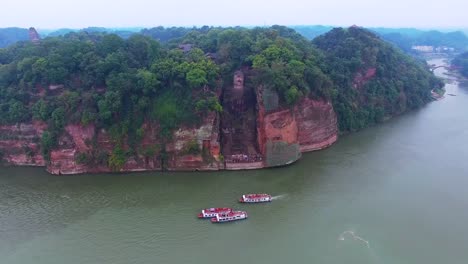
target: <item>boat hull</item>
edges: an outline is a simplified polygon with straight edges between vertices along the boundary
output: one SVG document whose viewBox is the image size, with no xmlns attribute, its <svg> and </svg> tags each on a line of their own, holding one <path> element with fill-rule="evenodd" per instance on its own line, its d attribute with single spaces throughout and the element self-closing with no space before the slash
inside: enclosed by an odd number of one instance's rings
<svg viewBox="0 0 468 264">
<path fill-rule="evenodd" d="M 233 222 L 242 220 L 246 220 L 247 218 L 246 216 L 245 218 L 241 218 L 232 220 L 217 220 L 216 218 L 212 218 L 211 221 L 213 223 L 222 223 Z"/>
<path fill-rule="evenodd" d="M 272 197 L 271 195 L 263 194 L 249 194 L 247 195 L 243 195 L 239 200 L 239 202 L 244 203 L 263 203 L 270 202 L 272 201 Z"/>
<path fill-rule="evenodd" d="M 242 211 L 243 212 L 236 212 L 232 213 L 222 216 L 218 216 L 211 219 L 211 222 L 214 223 L 219 223 L 232 222 L 242 220 L 244 220 L 248 218 L 248 216 L 246 212 Z"/>
<path fill-rule="evenodd" d="M 210 219 L 219 215 L 225 215 L 231 212 L 232 212 L 232 208 L 209 208 L 211 209 L 206 209 L 202 210 L 202 212 L 197 215 L 198 218 L 203 219 Z"/>
</svg>

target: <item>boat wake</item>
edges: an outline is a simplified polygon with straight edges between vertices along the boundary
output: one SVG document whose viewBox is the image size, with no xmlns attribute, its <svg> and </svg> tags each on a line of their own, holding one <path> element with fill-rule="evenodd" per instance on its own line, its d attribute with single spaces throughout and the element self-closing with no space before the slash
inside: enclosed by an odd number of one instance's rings
<svg viewBox="0 0 468 264">
<path fill-rule="evenodd" d="M 355 241 L 359 241 L 365 244 L 366 244 L 367 248 L 370 248 L 370 244 L 369 241 L 368 241 L 357 235 L 356 235 L 354 231 L 350 231 L 350 230 L 342 233 L 338 238 L 338 240 L 342 241 L 346 240 L 347 237 L 349 237 L 355 240 Z"/>
<path fill-rule="evenodd" d="M 273 195 L 272 200 L 278 200 L 283 199 L 287 197 L 287 194 L 281 194 L 283 195 L 274 196 Z"/>
</svg>

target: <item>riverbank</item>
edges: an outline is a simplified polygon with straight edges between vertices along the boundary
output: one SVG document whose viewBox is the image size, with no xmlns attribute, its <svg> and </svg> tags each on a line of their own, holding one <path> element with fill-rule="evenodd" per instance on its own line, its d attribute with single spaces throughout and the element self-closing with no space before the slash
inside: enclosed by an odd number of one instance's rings
<svg viewBox="0 0 468 264">
<path fill-rule="evenodd" d="M 303 155 L 301 160 L 292 166 L 280 168 L 250 171 L 184 172 L 170 174 L 155 172 L 124 174 L 87 174 L 76 177 L 55 177 L 38 168 L 0 168 L 0 225 L 0 245 L 1 263 L 16 264 L 79 264 L 83 263 L 116 264 L 176 263 L 215 264 L 222 258 L 224 264 L 252 263 L 265 264 L 294 263 L 360 263 L 364 264 L 389 263 L 414 264 L 466 263 L 468 252 L 463 245 L 468 244 L 467 175 L 468 87 L 454 82 L 446 86 L 447 93 L 458 95 L 428 105 L 367 129 L 341 137 L 332 148 Z M 240 207 L 236 200 L 242 193 L 268 192 L 280 198 L 271 203 L 258 206 L 247 206 L 251 218 L 247 221 L 218 226 L 210 225 L 195 218 L 193 214 L 208 206 Z M 242 253 L 226 258 L 226 253 L 235 249 Z M 443 76 L 444 69 L 438 69 L 435 74 Z"/>
</svg>

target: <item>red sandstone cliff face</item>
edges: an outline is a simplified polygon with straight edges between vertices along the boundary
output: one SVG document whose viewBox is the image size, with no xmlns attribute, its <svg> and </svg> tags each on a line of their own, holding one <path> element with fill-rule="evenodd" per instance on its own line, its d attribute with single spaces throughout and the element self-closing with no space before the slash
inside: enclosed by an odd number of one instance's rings
<svg viewBox="0 0 468 264">
<path fill-rule="evenodd" d="M 330 146 L 338 140 L 338 125 L 337 118 L 332 105 L 329 101 L 312 100 L 308 98 L 304 98 L 294 109 L 294 112 L 298 127 L 298 134 L 297 135 L 301 152 L 320 150 Z"/>
<path fill-rule="evenodd" d="M 181 128 L 173 133 L 173 141 L 167 144 L 166 151 L 168 152 L 167 169 L 174 171 L 216 170 L 224 168 L 219 159 L 220 151 L 220 146 L 218 134 L 219 132 L 219 118 L 217 114 L 213 112 L 203 119 L 203 123 L 200 127 L 194 128 Z M 199 153 L 193 154 L 187 153 L 187 148 L 189 144 L 193 144 L 196 142 L 199 148 Z"/>
<path fill-rule="evenodd" d="M 65 131 L 59 139 L 58 146 L 57 148 L 51 151 L 50 161 L 47 165 L 47 171 L 53 174 L 77 174 L 84 173 L 89 171 L 89 166 L 85 164 L 81 164 L 77 162 L 77 155 L 81 153 L 88 153 L 90 150 L 90 144 L 95 134 L 95 127 L 92 125 L 85 126 L 73 125 L 69 125 L 65 127 Z"/>
<path fill-rule="evenodd" d="M 264 156 L 267 155 L 266 144 L 269 141 L 275 142 L 276 141 L 287 142 L 285 143 L 291 144 L 298 143 L 298 125 L 294 116 L 294 113 L 289 109 L 285 109 L 266 113 L 264 107 L 260 105 L 258 120 L 258 140 L 261 152 Z"/>
<path fill-rule="evenodd" d="M 275 161 L 271 163 L 277 165 L 282 162 L 288 163 L 301 156 L 295 156 L 293 151 L 294 145 L 298 145 L 300 152 L 314 151 L 328 147 L 337 141 L 338 137 L 338 130 L 337 117 L 330 102 L 310 99 L 306 98 L 302 99 L 293 109 L 289 108 L 280 108 L 267 112 L 263 104 L 263 92 L 261 87 L 257 92 L 258 109 L 257 130 L 260 149 L 265 158 L 265 166 L 269 166 L 269 161 L 272 155 L 285 157 L 281 158 L 275 157 Z M 275 154 L 268 149 L 268 144 L 274 144 Z M 278 150 L 277 143 L 281 143 L 283 149 Z"/>
<path fill-rule="evenodd" d="M 143 138 L 136 148 L 136 153 L 127 159 L 120 172 L 151 171 L 166 169 L 171 171 L 194 170 L 251 169 L 290 164 L 300 158 L 300 152 L 311 151 L 325 148 L 336 142 L 338 132 L 336 115 L 330 102 L 303 98 L 294 108 L 278 108 L 267 112 L 262 102 L 262 92 L 260 87 L 257 92 L 257 137 L 260 153 L 264 156 L 262 160 L 237 166 L 226 167 L 221 161 L 219 136 L 220 124 L 219 115 L 211 113 L 206 116 L 199 127 L 182 127 L 173 133 L 172 141 L 164 143 L 159 136 L 159 128 L 157 124 L 146 122 L 143 127 L 144 131 Z M 34 122 L 30 124 L 22 124 L 6 126 L 0 126 L 0 150 L 4 161 L 12 165 L 45 166 L 50 173 L 58 175 L 106 172 L 111 172 L 107 162 L 116 144 L 107 131 L 97 128 L 93 125 L 84 126 L 80 125 L 67 125 L 59 138 L 57 147 L 51 151 L 50 161 L 45 161 L 41 154 L 39 143 L 43 132 L 48 128 L 44 122 Z M 187 152 L 187 147 L 195 143 L 199 150 L 194 152 Z M 162 145 L 166 146 L 164 159 L 160 154 Z M 79 159 L 80 155 L 88 158 L 84 161 Z M 125 151 L 130 147 L 123 145 Z"/>
<path fill-rule="evenodd" d="M 112 140 L 108 132 L 102 129 L 97 130 L 93 125 L 84 126 L 76 125 L 68 125 L 59 140 L 58 147 L 52 151 L 50 161 L 47 165 L 47 171 L 53 174 L 60 175 L 105 172 L 112 172 L 111 168 L 104 164 L 97 163 L 92 160 L 85 163 L 79 163 L 77 158 L 79 154 L 84 154 L 92 159 L 98 159 L 99 156 L 109 157 L 114 149 L 116 142 Z M 182 128 L 174 132 L 173 140 L 165 145 L 168 158 L 164 162 L 164 168 L 168 170 L 217 170 L 221 168 L 219 161 L 218 123 L 215 113 L 211 113 L 205 119 L 202 125 L 197 128 Z M 148 122 L 144 124 L 144 135 L 138 147 L 137 154 L 127 159 L 120 172 L 154 171 L 163 170 L 163 165 L 159 153 L 162 141 L 158 136 L 158 126 Z M 196 155 L 184 154 L 185 146 L 195 140 L 200 147 L 200 153 Z M 123 147 L 128 150 L 128 145 Z M 152 152 L 147 151 L 152 149 Z"/>
<path fill-rule="evenodd" d="M 39 145 L 42 134 L 46 128 L 46 124 L 39 122 L 34 122 L 30 124 L 21 123 L 16 125 L 8 125 L 0 126 L 0 151 L 2 154 L 4 161 L 10 164 L 22 166 L 45 166 L 45 161 L 41 153 L 40 147 Z"/>
</svg>

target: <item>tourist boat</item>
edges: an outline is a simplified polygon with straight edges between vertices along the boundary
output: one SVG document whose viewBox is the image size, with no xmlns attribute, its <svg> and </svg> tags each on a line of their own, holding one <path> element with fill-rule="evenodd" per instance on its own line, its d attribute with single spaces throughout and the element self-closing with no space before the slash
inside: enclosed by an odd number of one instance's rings
<svg viewBox="0 0 468 264">
<path fill-rule="evenodd" d="M 228 222 L 246 219 L 248 217 L 247 212 L 243 211 L 233 211 L 231 212 L 223 215 L 219 214 L 215 217 L 211 219 L 212 224 L 213 223 L 217 223 Z"/>
<path fill-rule="evenodd" d="M 209 208 L 201 211 L 202 212 L 198 214 L 198 218 L 210 218 L 215 217 L 220 214 L 223 215 L 227 214 L 233 211 L 232 208 Z"/>
<path fill-rule="evenodd" d="M 272 200 L 272 196 L 267 194 L 244 194 L 239 201 L 239 202 L 244 203 L 254 203 L 271 202 Z"/>
</svg>

